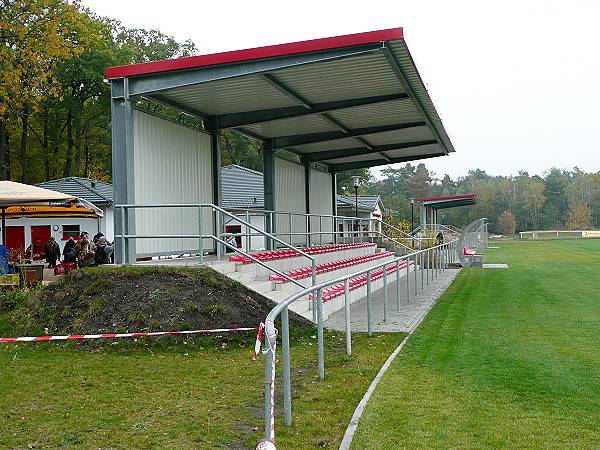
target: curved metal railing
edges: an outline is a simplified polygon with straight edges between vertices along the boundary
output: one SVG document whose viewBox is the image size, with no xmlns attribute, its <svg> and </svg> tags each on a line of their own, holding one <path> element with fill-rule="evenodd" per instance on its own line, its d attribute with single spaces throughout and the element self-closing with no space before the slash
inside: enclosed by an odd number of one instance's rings
<svg viewBox="0 0 600 450">
<path fill-rule="evenodd" d="M 274 324 L 277 317 L 281 315 L 281 324 L 284 413 L 284 420 L 287 425 L 291 425 L 291 387 L 289 333 L 289 306 L 294 302 L 312 293 L 314 299 L 316 294 L 318 341 L 318 364 L 319 378 L 324 379 L 323 301 L 322 296 L 322 290 L 330 286 L 343 282 L 345 287 L 345 328 L 347 353 L 351 355 L 350 305 L 351 301 L 350 297 L 349 280 L 363 274 L 367 274 L 367 311 L 368 333 L 372 334 L 371 325 L 370 299 L 371 293 L 371 272 L 383 267 L 384 309 L 384 320 L 387 320 L 387 266 L 396 265 L 397 292 L 397 308 L 400 309 L 400 271 L 399 266 L 402 261 L 407 261 L 406 270 L 407 294 L 411 291 L 409 274 L 412 265 L 414 274 L 414 293 L 418 296 L 418 272 L 421 271 L 421 290 L 424 286 L 425 270 L 427 271 L 427 283 L 431 272 L 432 277 L 456 260 L 458 240 L 411 253 L 351 274 L 308 287 L 303 290 L 292 295 L 275 306 L 267 316 L 264 322 L 265 364 L 265 438 L 274 440 L 274 391 L 276 342 L 278 334 Z"/>
</svg>

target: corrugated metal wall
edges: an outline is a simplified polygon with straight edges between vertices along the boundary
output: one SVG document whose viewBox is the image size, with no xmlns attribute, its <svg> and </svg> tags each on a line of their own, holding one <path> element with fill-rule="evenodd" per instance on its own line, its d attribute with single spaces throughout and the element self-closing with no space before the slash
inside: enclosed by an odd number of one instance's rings
<svg viewBox="0 0 600 450">
<path fill-rule="evenodd" d="M 291 162 L 276 158 L 275 161 L 274 187 L 275 197 L 275 211 L 297 212 L 303 214 L 306 212 L 306 207 L 304 183 L 304 166 L 299 165 Z M 304 244 L 306 241 L 306 237 L 302 235 L 291 236 L 284 234 L 292 231 L 298 233 L 306 232 L 307 225 L 305 216 L 296 216 L 288 217 L 277 215 L 275 225 L 278 237 L 293 244 Z"/>
<path fill-rule="evenodd" d="M 137 204 L 153 204 L 212 203 L 211 148 L 211 140 L 209 135 L 136 110 L 134 116 L 135 199 Z M 182 234 L 199 234 L 199 214 L 197 209 L 185 208 L 155 208 L 135 211 L 136 233 L 144 235 L 161 234 L 177 235 Z M 137 255 L 187 253 L 199 249 L 199 239 L 137 239 Z M 212 215 L 205 209 L 204 219 L 205 233 L 212 233 Z M 214 244 L 205 240 L 204 245 L 214 248 Z"/>
<path fill-rule="evenodd" d="M 332 192 L 332 175 L 318 171 L 311 170 L 310 181 L 310 210 L 311 214 L 329 215 L 333 215 Z M 334 231 L 334 226 L 333 219 L 329 218 L 320 218 L 313 217 L 311 220 L 311 230 L 315 231 L 319 230 L 329 232 Z M 333 234 L 324 234 L 319 237 L 314 237 L 312 240 L 313 243 L 331 243 L 335 240 Z"/>
</svg>

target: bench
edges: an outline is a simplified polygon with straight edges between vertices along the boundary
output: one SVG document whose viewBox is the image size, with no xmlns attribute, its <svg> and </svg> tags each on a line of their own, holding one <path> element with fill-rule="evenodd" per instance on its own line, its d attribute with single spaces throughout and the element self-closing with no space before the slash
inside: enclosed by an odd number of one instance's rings
<svg viewBox="0 0 600 450">
<path fill-rule="evenodd" d="M 468 245 L 464 247 L 463 251 L 464 255 L 469 256 L 476 256 L 476 251 L 471 249 L 470 248 Z"/>
<path fill-rule="evenodd" d="M 335 251 L 365 247 L 375 246 L 377 244 L 371 243 L 356 243 L 352 244 L 343 244 L 304 248 L 300 250 L 309 255 L 315 254 L 326 253 Z M 301 256 L 301 254 L 294 250 L 290 249 L 283 250 L 280 250 L 255 253 L 251 256 L 260 261 L 266 261 L 296 257 Z M 243 255 L 233 255 L 228 259 L 231 261 L 243 264 L 253 263 L 253 260 Z"/>
<path fill-rule="evenodd" d="M 320 264 L 315 267 L 316 274 L 320 274 L 331 271 L 359 264 L 376 260 L 382 258 L 395 256 L 394 252 L 381 252 L 375 254 L 351 258 L 323 264 Z M 300 269 L 283 272 L 286 276 L 296 280 L 312 276 L 312 267 L 305 267 Z M 269 281 L 282 282 L 284 283 L 290 281 L 286 278 L 278 274 L 269 276 Z"/>
<path fill-rule="evenodd" d="M 477 253 L 476 250 L 471 249 L 468 245 L 463 248 L 463 253 L 470 261 L 472 267 L 481 267 L 483 263 L 483 254 Z"/>
<path fill-rule="evenodd" d="M 20 285 L 20 278 L 18 274 L 0 274 L 0 288 L 14 288 Z"/>
<path fill-rule="evenodd" d="M 338 283 L 322 290 L 322 300 L 325 302 L 341 295 L 345 294 L 345 283 Z M 349 290 L 351 291 L 366 285 L 368 281 L 367 274 L 362 274 L 362 275 L 349 279 Z M 370 274 L 371 282 L 383 277 L 383 268 L 374 270 Z M 398 264 L 398 270 L 405 268 L 410 264 L 415 264 L 414 260 L 409 262 L 405 260 Z M 396 264 L 392 264 L 386 268 L 387 275 L 389 275 L 395 272 L 397 268 Z M 309 299 L 312 300 L 314 294 L 309 294 Z"/>
</svg>

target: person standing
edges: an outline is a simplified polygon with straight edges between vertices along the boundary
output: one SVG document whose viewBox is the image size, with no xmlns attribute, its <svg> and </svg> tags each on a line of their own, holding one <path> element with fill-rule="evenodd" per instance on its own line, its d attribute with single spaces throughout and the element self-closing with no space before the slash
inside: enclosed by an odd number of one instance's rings
<svg viewBox="0 0 600 450">
<path fill-rule="evenodd" d="M 45 259 L 45 252 L 44 247 L 41 243 L 41 239 L 38 237 L 36 237 L 33 243 L 26 249 L 26 253 L 32 260 L 37 261 Z"/>
<path fill-rule="evenodd" d="M 55 238 L 51 236 L 48 241 L 44 246 L 46 256 L 46 260 L 49 268 L 55 268 L 57 260 L 59 260 L 61 255 L 60 248 L 59 244 L 55 240 Z"/>
<path fill-rule="evenodd" d="M 111 262 L 111 257 L 114 250 L 112 244 L 106 240 L 105 236 L 101 236 L 97 241 L 94 248 L 95 258 L 95 265 L 108 264 Z"/>
<path fill-rule="evenodd" d="M 0 244 L 0 274 L 7 274 L 10 272 L 9 263 L 11 256 L 10 252 L 7 247 L 2 244 Z"/>
<path fill-rule="evenodd" d="M 86 231 L 81 231 L 79 239 L 75 245 L 74 249 L 76 253 L 77 257 L 77 263 L 79 267 L 89 266 L 94 264 L 94 252 L 92 251 L 91 244 L 89 239 L 89 235 Z"/>
<path fill-rule="evenodd" d="M 72 263 L 76 262 L 76 253 L 74 249 L 76 243 L 75 241 L 71 236 L 65 245 L 63 251 L 64 263 Z"/>
</svg>

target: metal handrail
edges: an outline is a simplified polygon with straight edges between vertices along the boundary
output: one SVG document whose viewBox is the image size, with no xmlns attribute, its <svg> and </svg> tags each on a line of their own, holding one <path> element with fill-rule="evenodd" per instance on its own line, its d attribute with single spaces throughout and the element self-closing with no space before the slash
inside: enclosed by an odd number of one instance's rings
<svg viewBox="0 0 600 450">
<path fill-rule="evenodd" d="M 413 252 L 416 250 L 408 246 L 397 240 L 397 239 L 387 235 L 384 233 L 377 231 L 372 231 L 371 233 L 378 237 L 384 238 L 389 240 L 394 243 L 394 244 L 402 247 L 406 250 L 411 250 L 409 251 Z"/>
<path fill-rule="evenodd" d="M 346 343 L 348 355 L 351 351 L 351 342 L 349 304 L 348 300 L 349 292 L 348 280 L 367 273 L 367 308 L 369 334 L 371 334 L 370 323 L 370 294 L 371 272 L 383 267 L 385 291 L 384 289 L 384 315 L 387 310 L 387 267 L 396 264 L 396 274 L 399 286 L 400 274 L 399 268 L 400 261 L 407 260 L 407 275 L 410 269 L 410 261 L 414 259 L 415 287 L 416 292 L 418 283 L 417 276 L 417 265 L 420 260 L 421 280 L 421 288 L 424 288 L 424 275 L 423 271 L 425 262 L 424 255 L 433 252 L 434 256 L 427 258 L 428 272 L 431 267 L 435 271 L 444 269 L 447 263 L 454 262 L 457 255 L 457 239 L 453 241 L 408 254 L 341 277 L 308 287 L 290 296 L 279 303 L 270 311 L 264 322 L 265 348 L 266 346 L 265 362 L 265 438 L 273 440 L 273 413 L 274 403 L 273 389 L 275 366 L 275 350 L 278 333 L 274 325 L 275 320 L 281 313 L 282 333 L 282 355 L 284 391 L 284 420 L 287 425 L 291 425 L 291 396 L 288 307 L 295 301 L 307 295 L 312 293 L 314 299 L 316 290 L 317 295 L 318 359 L 319 378 L 324 379 L 324 355 L 322 290 L 329 286 L 343 282 L 345 284 L 346 306 Z M 410 282 L 407 276 L 407 294 L 410 290 Z M 399 308 L 399 288 L 397 297 L 397 304 Z M 429 283 L 429 272 L 426 279 Z"/>
<path fill-rule="evenodd" d="M 372 234 L 386 234 L 377 231 L 379 225 L 388 227 L 406 236 L 406 238 L 419 242 L 419 248 L 422 241 L 432 240 L 435 238 L 413 236 L 384 221 L 379 218 L 366 218 L 319 214 L 293 212 L 279 211 L 272 211 L 261 209 L 255 209 L 249 210 L 240 210 L 241 214 L 235 217 L 245 216 L 247 217 L 251 216 L 278 215 L 311 218 L 319 218 L 320 223 L 322 219 L 328 219 L 339 222 L 364 223 L 377 225 L 371 226 L 366 230 L 346 230 L 340 231 L 335 229 L 322 231 L 291 231 L 272 232 L 271 235 L 300 236 L 314 236 L 331 235 L 360 236 L 366 233 L 372 238 Z M 241 232 L 241 233 L 220 234 L 222 235 L 244 237 L 258 236 L 258 234 Z M 398 242 L 400 245 L 412 250 L 410 246 Z M 392 238 L 386 235 L 390 240 Z"/>
<path fill-rule="evenodd" d="M 292 212 L 284 211 L 273 211 L 261 209 L 252 209 L 251 211 L 259 214 L 251 214 L 249 209 L 233 209 L 241 212 L 240 216 L 260 216 L 271 217 L 271 221 L 281 216 L 285 217 L 289 215 L 290 224 L 293 217 L 300 217 L 306 219 L 306 231 L 291 231 L 291 226 L 289 231 L 280 231 L 270 232 L 275 236 L 280 235 L 292 237 L 295 236 L 307 236 L 306 244 L 310 245 L 309 236 L 322 236 L 327 235 L 334 236 L 353 237 L 359 236 L 362 231 L 356 230 L 349 230 L 338 231 L 335 226 L 340 223 L 368 223 L 373 219 L 369 218 L 364 218 L 343 216 L 322 214 Z M 324 220 L 331 221 L 332 229 L 323 231 L 308 231 L 310 220 L 315 218 L 319 218 L 319 225 L 321 228 Z M 245 237 L 253 236 L 252 234 L 244 233 L 235 233 L 236 236 Z"/>
<path fill-rule="evenodd" d="M 423 239 L 421 238 L 415 237 L 408 233 L 392 225 L 387 223 L 380 219 L 376 220 L 381 223 L 384 226 L 388 227 L 397 232 L 398 232 L 403 235 L 408 239 Z"/>
<path fill-rule="evenodd" d="M 254 230 L 266 238 L 275 241 L 305 257 L 311 261 L 312 271 L 312 284 L 316 284 L 316 258 L 276 237 L 245 221 L 220 207 L 213 204 L 161 204 L 145 205 L 127 204 L 114 206 L 122 209 L 121 219 L 124 223 L 125 218 L 125 209 L 130 208 L 148 208 L 177 207 L 210 208 L 214 211 L 218 211 L 223 215 L 234 219 L 249 228 Z M 125 243 L 126 239 L 148 238 L 199 238 L 201 242 L 205 238 L 210 239 L 236 251 L 256 262 L 262 266 L 304 288 L 305 285 L 266 264 L 249 254 L 227 243 L 217 236 L 211 235 L 206 235 L 202 233 L 203 224 L 200 221 L 201 233 L 198 235 L 154 235 L 150 236 L 144 235 L 136 235 L 122 234 L 114 236 L 122 239 L 122 254 L 125 255 Z M 200 246 L 200 263 L 204 264 L 202 244 Z M 121 230 L 126 229 L 123 224 Z"/>
</svg>

